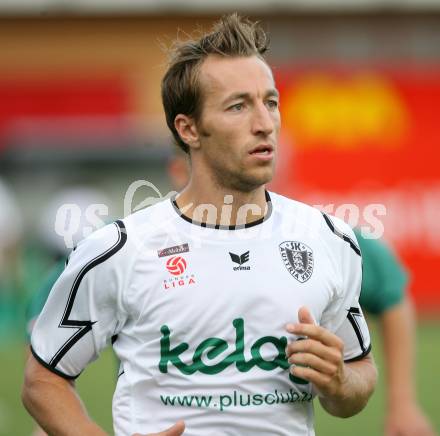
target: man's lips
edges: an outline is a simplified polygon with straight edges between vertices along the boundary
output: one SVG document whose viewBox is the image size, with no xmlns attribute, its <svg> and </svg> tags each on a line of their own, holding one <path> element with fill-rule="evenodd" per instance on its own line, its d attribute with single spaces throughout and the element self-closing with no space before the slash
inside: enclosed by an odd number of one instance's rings
<svg viewBox="0 0 440 436">
<path fill-rule="evenodd" d="M 268 156 L 273 154 L 274 149 L 272 145 L 268 144 L 262 144 L 258 146 L 249 151 L 249 154 L 253 155 L 257 155 Z"/>
<path fill-rule="evenodd" d="M 273 161 L 274 157 L 274 148 L 272 145 L 268 144 L 262 144 L 258 146 L 249 151 L 249 155 L 254 159 L 260 162 L 269 163 Z"/>
</svg>

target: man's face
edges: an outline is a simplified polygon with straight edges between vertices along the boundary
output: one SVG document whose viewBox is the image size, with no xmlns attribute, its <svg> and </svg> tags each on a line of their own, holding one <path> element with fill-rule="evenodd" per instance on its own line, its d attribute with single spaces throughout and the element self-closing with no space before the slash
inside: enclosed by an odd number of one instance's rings
<svg viewBox="0 0 440 436">
<path fill-rule="evenodd" d="M 217 183 L 226 188 L 248 192 L 270 181 L 273 175 L 280 124 L 279 101 L 271 70 L 264 61 L 255 56 L 230 58 L 210 55 L 201 66 L 199 78 L 202 94 L 202 112 L 197 124 L 200 140 L 200 158 L 198 162 L 210 169 Z"/>
</svg>

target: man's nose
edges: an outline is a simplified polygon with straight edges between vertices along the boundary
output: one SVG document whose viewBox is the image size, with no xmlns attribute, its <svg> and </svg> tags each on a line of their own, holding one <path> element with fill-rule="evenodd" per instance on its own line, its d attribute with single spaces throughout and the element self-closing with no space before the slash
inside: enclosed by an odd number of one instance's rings
<svg viewBox="0 0 440 436">
<path fill-rule="evenodd" d="M 256 106 L 255 106 L 253 115 L 252 124 L 252 133 L 256 135 L 262 135 L 266 136 L 271 134 L 274 129 L 274 121 L 273 116 L 267 107 L 262 103 Z"/>
</svg>

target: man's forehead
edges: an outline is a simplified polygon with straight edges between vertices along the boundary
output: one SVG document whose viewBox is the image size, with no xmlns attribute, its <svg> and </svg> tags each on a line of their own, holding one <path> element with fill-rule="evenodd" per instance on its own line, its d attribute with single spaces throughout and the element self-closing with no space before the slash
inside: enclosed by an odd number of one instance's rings
<svg viewBox="0 0 440 436">
<path fill-rule="evenodd" d="M 264 91 L 271 91 L 275 86 L 271 69 L 265 62 L 256 56 L 248 57 L 228 57 L 214 56 L 210 55 L 204 62 L 201 67 L 199 78 L 204 92 L 209 93 L 216 92 L 229 93 L 244 92 L 251 91 L 257 88 L 265 88 Z"/>
</svg>

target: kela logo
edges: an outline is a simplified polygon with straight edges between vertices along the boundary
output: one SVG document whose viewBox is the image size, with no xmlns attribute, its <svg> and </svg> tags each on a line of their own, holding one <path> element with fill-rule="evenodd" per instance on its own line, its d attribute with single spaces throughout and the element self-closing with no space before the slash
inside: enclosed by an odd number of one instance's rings
<svg viewBox="0 0 440 436">
<path fill-rule="evenodd" d="M 248 251 L 240 255 L 239 255 L 229 252 L 231 259 L 234 263 L 238 264 L 239 266 L 233 268 L 234 271 L 241 270 L 250 270 L 250 266 L 241 266 L 245 263 L 249 261 L 249 255 L 250 251 Z"/>
<path fill-rule="evenodd" d="M 175 277 L 164 280 L 163 285 L 164 289 L 168 289 L 180 287 L 187 285 L 195 284 L 195 278 L 194 274 L 187 275 L 183 276 L 183 274 L 187 268 L 187 261 L 183 257 L 179 256 L 175 256 L 168 259 L 166 263 L 166 268 L 170 274 Z"/>
<path fill-rule="evenodd" d="M 283 261 L 288 271 L 295 279 L 301 283 L 306 282 L 311 276 L 313 272 L 314 261 L 313 258 L 313 253 L 310 247 L 303 243 L 295 241 L 286 241 L 279 244 L 280 253 Z"/>
<path fill-rule="evenodd" d="M 287 344 L 287 338 L 283 336 L 279 338 L 272 336 L 264 336 L 256 340 L 250 348 L 251 359 L 246 360 L 245 355 L 245 341 L 244 320 L 241 318 L 236 318 L 232 323 L 235 330 L 235 341 L 230 353 L 225 356 L 223 360 L 215 364 L 209 365 L 202 360 L 202 357 L 207 360 L 212 360 L 229 349 L 230 345 L 226 340 L 216 337 L 212 337 L 202 340 L 196 347 L 192 359 L 192 363 L 185 363 L 181 360 L 180 355 L 188 350 L 190 346 L 185 341 L 171 348 L 171 329 L 166 325 L 161 326 L 160 355 L 159 370 L 163 373 L 168 373 L 168 364 L 173 365 L 183 374 L 188 375 L 192 375 L 198 371 L 204 374 L 213 375 L 220 373 L 229 366 L 234 364 L 239 372 L 247 372 L 256 366 L 265 371 L 270 371 L 280 368 L 284 370 L 288 370 L 290 365 L 287 360 L 285 352 Z M 275 358 L 272 360 L 266 360 L 261 356 L 261 348 L 268 344 L 275 348 Z M 289 377 L 292 382 L 299 384 L 306 384 L 309 382 L 294 376 L 289 371 Z"/>
</svg>

